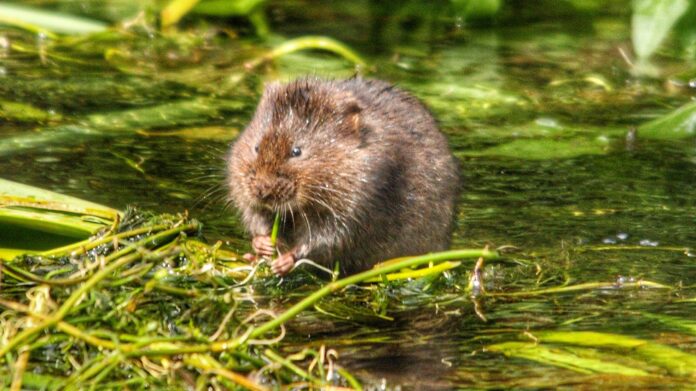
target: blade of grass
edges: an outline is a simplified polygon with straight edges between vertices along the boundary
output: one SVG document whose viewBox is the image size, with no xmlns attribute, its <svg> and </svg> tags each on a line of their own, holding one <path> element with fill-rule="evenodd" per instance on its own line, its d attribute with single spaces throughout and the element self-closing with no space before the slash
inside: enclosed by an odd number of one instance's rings
<svg viewBox="0 0 696 391">
<path fill-rule="evenodd" d="M 567 286 L 555 287 L 543 289 L 527 291 L 492 293 L 488 293 L 489 296 L 514 297 L 517 296 L 535 296 L 549 294 L 564 293 L 584 290 L 605 289 L 645 288 L 666 289 L 674 289 L 670 287 L 659 283 L 643 280 L 641 281 L 631 282 L 627 282 L 619 284 L 612 282 L 591 282 Z"/>
<path fill-rule="evenodd" d="M 106 23 L 91 19 L 50 11 L 46 11 L 30 7 L 2 2 L 0 5 L 0 23 L 11 25 L 32 31 L 48 31 L 63 34 L 85 34 L 99 32 L 105 30 L 108 26 Z"/>
<path fill-rule="evenodd" d="M 641 312 L 641 315 L 647 318 L 652 319 L 658 321 L 663 324 L 683 331 L 696 336 L 696 321 L 668 315 L 648 313 L 646 312 Z"/>
<path fill-rule="evenodd" d="M 367 64 L 365 60 L 349 47 L 338 41 L 328 37 L 320 36 L 306 36 L 288 40 L 277 46 L 265 55 L 251 61 L 246 64 L 246 69 L 252 69 L 266 62 L 270 61 L 287 54 L 302 50 L 325 50 L 337 54 L 359 66 L 364 66 Z"/>
<path fill-rule="evenodd" d="M 571 352 L 556 348 L 552 348 L 531 342 L 506 342 L 489 346 L 486 350 L 502 353 L 509 357 L 521 358 L 545 364 L 564 368 L 586 374 L 598 373 L 611 374 L 615 374 L 627 376 L 647 376 L 650 374 L 642 370 L 630 367 L 604 360 L 594 358 L 584 357 Z"/>
<path fill-rule="evenodd" d="M 650 363 L 666 369 L 669 373 L 679 376 L 696 376 L 696 355 L 689 354 L 668 346 L 624 335 L 586 331 L 576 332 L 548 331 L 533 334 L 544 343 L 557 343 L 571 345 L 591 347 L 602 347 L 616 349 L 629 349 L 632 356 L 637 356 Z"/>
<path fill-rule="evenodd" d="M 201 0 L 171 0 L 160 13 L 161 24 L 163 28 L 171 26 L 177 23 L 197 5 Z"/>
</svg>

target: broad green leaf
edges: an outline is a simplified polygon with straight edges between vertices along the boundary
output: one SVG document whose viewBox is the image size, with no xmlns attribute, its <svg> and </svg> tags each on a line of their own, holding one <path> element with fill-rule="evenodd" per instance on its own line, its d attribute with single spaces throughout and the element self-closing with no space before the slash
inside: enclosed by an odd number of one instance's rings
<svg viewBox="0 0 696 391">
<path fill-rule="evenodd" d="M 51 120 L 61 120 L 61 115 L 45 111 L 28 104 L 3 100 L 0 100 L 0 120 L 8 121 L 27 122 L 41 122 Z"/>
<path fill-rule="evenodd" d="M 124 131 L 134 131 L 140 129 L 147 129 L 176 126 L 191 125 L 203 123 L 211 118 L 219 118 L 226 110 L 237 111 L 244 107 L 244 104 L 238 101 L 218 100 L 203 98 L 194 98 L 194 99 L 171 102 L 155 106 L 118 111 L 92 114 L 82 121 L 84 125 L 90 128 L 102 130 L 107 132 Z"/>
<path fill-rule="evenodd" d="M 164 27 L 170 26 L 176 24 L 184 16 L 194 7 L 198 4 L 200 0 L 171 0 L 167 5 L 161 12 L 161 25 Z"/>
<path fill-rule="evenodd" d="M 594 357 L 587 357 L 581 354 L 582 350 L 569 351 L 532 342 L 507 342 L 489 346 L 486 350 L 502 353 L 510 357 L 522 358 L 541 363 L 568 369 L 581 373 L 589 374 L 594 373 L 615 374 L 627 376 L 646 376 L 650 374 L 643 370 L 631 367 Z M 587 356 L 597 356 L 595 353 L 588 350 Z"/>
<path fill-rule="evenodd" d="M 579 346 L 600 348 L 625 349 L 630 351 L 632 357 L 638 357 L 646 362 L 663 368 L 673 375 L 684 376 L 696 376 L 696 355 L 686 353 L 672 347 L 628 336 L 616 334 L 593 332 L 542 332 L 534 334 L 544 343 L 558 343 Z"/>
<path fill-rule="evenodd" d="M 654 139 L 679 139 L 694 136 L 696 133 L 696 102 L 691 102 L 661 117 L 657 118 L 642 125 L 638 129 L 638 137 L 642 137 Z"/>
<path fill-rule="evenodd" d="M 207 1 L 203 0 L 195 6 L 192 12 L 200 14 L 218 16 L 250 15 L 259 5 L 263 4 L 267 0 L 211 0 Z"/>
<path fill-rule="evenodd" d="M 673 328 L 681 330 L 688 333 L 692 335 L 696 335 L 696 321 L 677 317 L 673 316 L 643 312 L 641 315 L 647 318 L 652 319 L 658 321 L 663 324 Z"/>
<path fill-rule="evenodd" d="M 216 100 L 204 98 L 192 99 L 166 103 L 156 106 L 102 113 L 90 114 L 78 124 L 57 126 L 43 129 L 36 132 L 0 139 L 0 156 L 7 156 L 17 154 L 27 150 L 41 147 L 48 144 L 52 146 L 83 142 L 90 138 L 107 137 L 117 135 L 124 132 L 136 132 L 149 129 L 172 128 L 188 125 L 194 125 L 204 123 L 212 118 L 221 118 L 227 112 L 240 110 L 245 106 L 242 102 L 230 100 Z"/>
<path fill-rule="evenodd" d="M 696 2 L 692 1 L 689 9 L 674 29 L 675 34 L 681 45 L 685 59 L 690 60 L 696 59 Z M 693 66 L 692 71 L 693 73 Z"/>
<path fill-rule="evenodd" d="M 689 0 L 634 0 L 633 5 L 632 28 L 632 40 L 634 49 L 638 57 L 643 58 L 647 58 L 654 53 L 667 36 L 672 28 L 689 7 Z"/>
<path fill-rule="evenodd" d="M 9 259 L 19 254 L 61 246 L 73 241 L 85 239 L 99 230 L 109 226 L 119 219 L 120 213 L 116 210 L 105 206 L 34 187 L 6 180 L 0 178 L 0 258 Z"/>
<path fill-rule="evenodd" d="M 27 29 L 39 31 L 46 31 L 63 34 L 85 34 L 99 32 L 105 30 L 108 26 L 105 22 L 99 21 L 76 16 L 70 15 L 7 3 L 0 3 L 0 24 L 5 24 L 12 25 Z"/>
<path fill-rule="evenodd" d="M 648 365 L 661 368 L 673 375 L 680 376 L 692 376 L 696 374 L 696 355 L 686 353 L 672 347 L 624 335 L 587 331 L 549 331 L 532 333 L 538 338 L 538 342 L 508 342 L 489 346 L 488 350 L 500 352 L 508 356 L 523 358 L 584 373 L 606 373 L 621 374 L 629 376 L 644 376 L 649 374 L 642 369 L 627 366 L 617 362 L 617 357 L 625 356 L 642 367 Z"/>
<path fill-rule="evenodd" d="M 502 4 L 502 0 L 450 0 L 453 6 L 458 15 L 466 19 L 473 18 L 484 18 L 494 16 L 499 11 Z"/>
<path fill-rule="evenodd" d="M 179 137 L 185 139 L 195 140 L 199 139 L 204 140 L 211 140 L 230 141 L 236 137 L 239 133 L 239 129 L 219 126 L 208 126 L 204 127 L 197 127 L 185 128 L 168 131 L 140 131 L 137 133 L 150 137 Z"/>
<path fill-rule="evenodd" d="M 598 155 L 606 153 L 610 141 L 604 137 L 586 138 L 588 137 L 574 137 L 574 138 L 558 140 L 548 139 L 519 139 L 478 151 L 465 151 L 456 154 L 460 156 L 496 156 L 530 160 L 566 159 L 584 155 Z"/>
</svg>

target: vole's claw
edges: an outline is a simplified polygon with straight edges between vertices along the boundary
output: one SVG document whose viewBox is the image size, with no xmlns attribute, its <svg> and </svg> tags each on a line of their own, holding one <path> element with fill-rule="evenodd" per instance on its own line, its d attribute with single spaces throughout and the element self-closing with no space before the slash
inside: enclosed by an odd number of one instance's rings
<svg viewBox="0 0 696 391">
<path fill-rule="evenodd" d="M 291 271 L 295 263 L 295 255 L 290 251 L 280 255 L 280 256 L 272 262 L 271 268 L 274 274 L 281 276 L 286 275 L 290 271 Z"/>
<path fill-rule="evenodd" d="M 259 235 L 261 236 L 255 236 L 252 240 L 252 247 L 255 253 L 259 256 L 273 256 L 275 252 L 275 249 L 271 240 L 270 236 L 265 236 Z"/>
</svg>

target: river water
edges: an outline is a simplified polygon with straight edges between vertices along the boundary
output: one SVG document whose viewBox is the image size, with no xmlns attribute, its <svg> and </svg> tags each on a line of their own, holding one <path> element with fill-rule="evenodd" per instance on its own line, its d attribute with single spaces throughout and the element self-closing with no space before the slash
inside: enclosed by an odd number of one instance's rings
<svg viewBox="0 0 696 391">
<path fill-rule="evenodd" d="M 618 387 L 689 386 L 695 371 L 673 367 L 683 354 L 696 354 L 696 145 L 693 138 L 674 140 L 642 138 L 635 128 L 692 100 L 696 90 L 688 86 L 688 66 L 667 47 L 653 61 L 662 73 L 655 77 L 639 77 L 631 74 L 630 17 L 624 10 L 532 17 L 492 28 L 468 26 L 458 19 L 407 11 L 396 15 L 321 6 L 306 12 L 301 1 L 271 7 L 273 32 L 286 38 L 307 34 L 323 34 L 338 38 L 366 57 L 369 66 L 358 70 L 366 76 L 386 79 L 415 94 L 431 108 L 460 160 L 464 184 L 453 247 L 506 247 L 506 262 L 487 265 L 483 274 L 485 294 L 473 295 L 466 289 L 468 270 L 452 271 L 434 281 L 403 283 L 381 291 L 391 322 L 370 317 L 349 321 L 330 314 L 340 304 L 329 300 L 291 325 L 281 350 L 289 353 L 304 346 L 326 346 L 339 352 L 340 362 L 373 387 L 395 389 Z M 19 46 L 1 49 L 0 98 L 32 105 L 49 116 L 6 121 L 0 129 L 0 171 L 2 177 L 120 208 L 130 205 L 159 212 L 187 211 L 205 224 L 204 234 L 211 240 L 224 240 L 233 250 L 246 251 L 249 246 L 233 210 L 224 206 L 224 153 L 250 117 L 265 81 L 291 79 L 307 74 L 330 78 L 351 76 L 357 71 L 349 62 L 323 52 L 298 52 L 248 72 L 243 65 L 265 46 L 252 39 L 231 39 L 218 31 L 205 31 L 197 36 L 158 37 L 117 40 L 103 37 L 57 45 L 28 33 L 0 29 L 0 37 Z M 537 334 L 548 332 L 606 332 L 677 350 L 661 364 L 660 355 L 598 342 L 600 334 L 569 334 L 584 341 L 544 344 Z M 198 98 L 222 109 L 152 121 L 124 116 L 124 112 Z M 57 130 L 65 136 L 27 142 L 27 135 Z M 630 376 L 609 364 L 644 370 L 648 375 Z M 376 291 L 345 297 L 372 304 Z M 563 292 L 537 292 L 545 288 L 572 287 L 579 284 L 595 284 Z M 97 135 L 70 131 L 70 125 L 98 129 Z M 549 346 L 542 360 L 534 346 Z M 527 344 L 516 349 L 501 344 L 514 341 Z M 103 127 L 94 115 L 108 117 Z"/>
</svg>

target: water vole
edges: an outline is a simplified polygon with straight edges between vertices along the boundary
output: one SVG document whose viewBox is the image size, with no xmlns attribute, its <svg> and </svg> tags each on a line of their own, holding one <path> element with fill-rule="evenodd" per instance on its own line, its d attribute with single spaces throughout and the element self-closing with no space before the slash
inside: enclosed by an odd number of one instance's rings
<svg viewBox="0 0 696 391">
<path fill-rule="evenodd" d="M 253 238 L 252 247 L 258 256 L 274 256 L 274 250 L 269 237 L 276 211 L 282 214 L 280 237 L 285 251 L 272 264 L 273 271 L 281 276 L 290 270 L 296 260 L 307 258 L 331 268 L 334 261 L 340 262 L 341 272 L 350 274 L 370 268 L 377 262 L 391 258 L 442 250 L 448 246 L 459 181 L 457 166 L 445 139 L 431 115 L 417 99 L 383 81 L 355 78 L 341 81 L 301 79 L 285 85 L 273 84 L 266 88 L 252 120 L 233 145 L 228 156 L 228 184 L 232 201 L 241 212 L 243 222 Z"/>
</svg>

